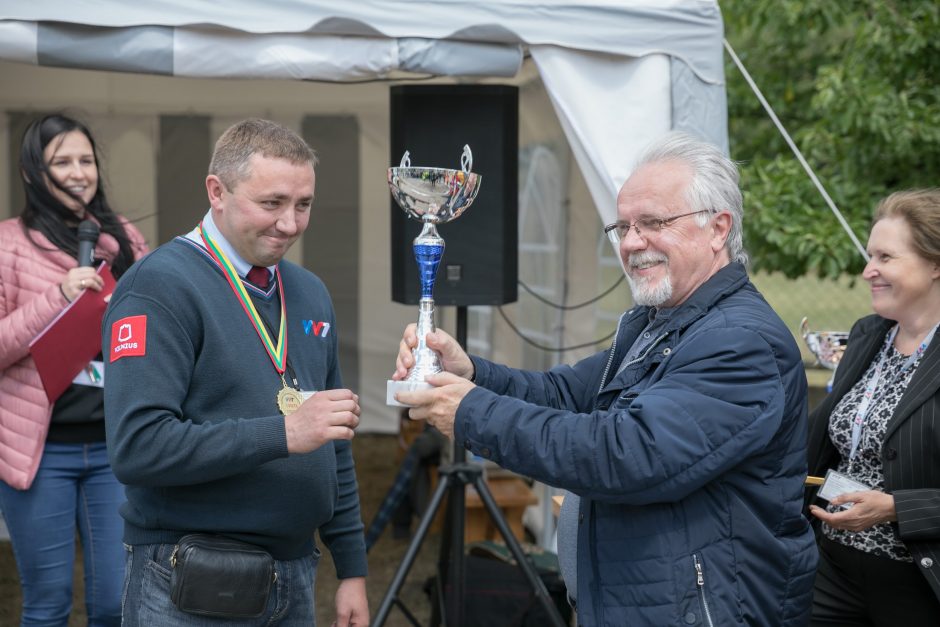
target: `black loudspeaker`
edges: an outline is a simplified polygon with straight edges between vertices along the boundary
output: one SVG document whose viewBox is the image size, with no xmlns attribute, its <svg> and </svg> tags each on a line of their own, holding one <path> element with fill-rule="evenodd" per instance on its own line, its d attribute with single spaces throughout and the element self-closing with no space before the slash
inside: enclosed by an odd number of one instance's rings
<svg viewBox="0 0 940 627">
<path fill-rule="evenodd" d="M 436 228 L 445 241 L 445 250 L 436 278 L 433 295 L 436 305 L 495 305 L 517 301 L 518 246 L 518 89 L 512 86 L 496 85 L 405 85 L 392 87 L 390 101 L 391 139 L 391 166 L 398 166 L 405 151 L 410 151 L 411 166 L 459 169 L 463 145 L 470 145 L 473 157 L 472 170 L 482 176 L 480 190 L 473 204 L 457 219 Z M 421 228 L 421 223 L 411 218 L 391 199 L 392 300 L 404 304 L 417 304 L 420 299 L 420 279 L 412 245 Z"/>
</svg>

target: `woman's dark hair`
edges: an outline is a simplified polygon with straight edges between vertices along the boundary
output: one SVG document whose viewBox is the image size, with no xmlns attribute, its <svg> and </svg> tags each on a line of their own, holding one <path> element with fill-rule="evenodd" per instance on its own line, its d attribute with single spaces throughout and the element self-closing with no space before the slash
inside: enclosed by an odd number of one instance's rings
<svg viewBox="0 0 940 627">
<path fill-rule="evenodd" d="M 100 230 L 115 237 L 119 245 L 119 252 L 111 264 L 114 277 L 120 277 L 135 260 L 130 241 L 118 217 L 108 204 L 103 187 L 97 148 L 89 129 L 79 121 L 61 114 L 51 114 L 32 122 L 24 133 L 20 155 L 20 168 L 24 184 L 26 199 L 21 218 L 27 236 L 35 245 L 40 246 L 30 236 L 28 229 L 36 229 L 58 248 L 76 258 L 78 249 L 77 220 L 75 213 L 55 197 L 48 185 L 53 185 L 83 204 L 81 198 L 65 189 L 51 175 L 43 153 L 49 143 L 61 134 L 78 131 L 85 135 L 92 147 L 98 173 L 98 183 L 95 195 L 85 208 L 100 223 Z"/>
</svg>

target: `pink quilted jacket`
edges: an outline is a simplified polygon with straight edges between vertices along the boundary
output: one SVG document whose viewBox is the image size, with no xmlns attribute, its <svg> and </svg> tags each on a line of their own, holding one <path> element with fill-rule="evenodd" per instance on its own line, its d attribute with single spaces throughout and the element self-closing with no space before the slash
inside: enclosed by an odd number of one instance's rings
<svg viewBox="0 0 940 627">
<path fill-rule="evenodd" d="M 19 217 L 0 222 L 0 479 L 16 489 L 28 489 L 34 479 L 41 457 L 49 425 L 51 409 L 33 360 L 28 351 L 29 342 L 68 304 L 59 287 L 64 275 L 78 264 L 75 259 L 57 249 L 53 251 L 41 250 L 26 238 Z M 118 251 L 117 241 L 110 235 L 101 232 L 95 251 L 96 258 L 111 260 Z M 124 222 L 136 258 L 143 256 L 149 250 L 137 227 Z M 55 248 L 41 233 L 31 231 L 32 238 L 42 247 Z"/>
</svg>

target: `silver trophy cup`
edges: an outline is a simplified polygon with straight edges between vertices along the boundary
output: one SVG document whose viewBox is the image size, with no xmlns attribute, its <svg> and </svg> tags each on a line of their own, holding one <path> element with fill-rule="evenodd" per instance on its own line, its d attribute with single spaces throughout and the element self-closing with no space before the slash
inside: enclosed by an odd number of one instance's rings
<svg viewBox="0 0 940 627">
<path fill-rule="evenodd" d="M 817 359 L 817 363 L 834 372 L 837 368 L 847 345 L 849 333 L 840 331 L 810 331 L 807 317 L 804 317 L 800 324 L 800 331 L 805 343 Z M 827 390 L 831 389 L 832 379 L 827 383 Z"/>
<path fill-rule="evenodd" d="M 413 351 L 415 363 L 405 379 L 400 381 L 387 380 L 387 405 L 404 406 L 393 398 L 397 392 L 432 388 L 425 380 L 426 376 L 442 372 L 439 354 L 426 346 L 426 335 L 434 330 L 434 315 L 433 286 L 445 246 L 443 238 L 437 232 L 436 226 L 458 218 L 474 200 L 480 188 L 481 176 L 472 172 L 472 152 L 465 144 L 461 158 L 461 170 L 411 166 L 409 152 L 405 151 L 399 167 L 388 168 L 388 183 L 393 197 L 399 206 L 411 217 L 424 223 L 422 230 L 412 244 L 420 275 L 421 293 L 417 331 L 418 345 Z"/>
</svg>

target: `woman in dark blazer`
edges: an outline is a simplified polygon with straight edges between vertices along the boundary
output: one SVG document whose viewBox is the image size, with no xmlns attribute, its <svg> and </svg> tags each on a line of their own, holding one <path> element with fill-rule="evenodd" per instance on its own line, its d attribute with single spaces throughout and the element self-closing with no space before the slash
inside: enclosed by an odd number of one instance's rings
<svg viewBox="0 0 940 627">
<path fill-rule="evenodd" d="M 897 192 L 883 200 L 876 211 L 867 249 L 871 257 L 862 275 L 870 283 L 875 314 L 859 320 L 852 329 L 829 396 L 811 414 L 808 450 L 809 474 L 822 476 L 831 469 L 871 489 L 853 491 L 810 506 L 809 512 L 821 521 L 819 532 L 820 561 L 815 584 L 812 625 L 940 625 L 940 339 L 933 340 L 940 317 L 940 189 Z"/>
</svg>

